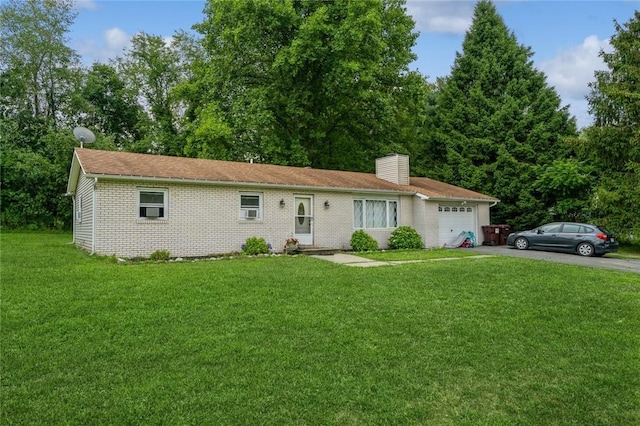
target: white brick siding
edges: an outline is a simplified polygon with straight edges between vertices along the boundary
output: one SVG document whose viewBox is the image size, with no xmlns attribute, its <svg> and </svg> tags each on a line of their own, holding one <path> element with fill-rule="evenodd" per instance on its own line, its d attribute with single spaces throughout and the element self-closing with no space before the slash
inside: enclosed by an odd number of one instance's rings
<svg viewBox="0 0 640 426">
<path fill-rule="evenodd" d="M 486 226 L 491 224 L 490 217 L 490 204 L 479 204 L 477 208 L 478 216 L 478 228 L 476 234 L 477 244 L 480 245 L 484 242 L 484 234 L 482 230 L 482 226 Z"/>
<path fill-rule="evenodd" d="M 425 233 L 424 237 L 425 247 L 429 248 L 432 247 L 438 247 L 439 243 L 439 221 L 438 202 L 423 201 L 418 202 L 416 203 L 424 205 L 424 223 L 421 227 Z"/>
<path fill-rule="evenodd" d="M 272 189 L 257 189 L 253 187 L 231 187 L 179 184 L 158 185 L 142 184 L 131 181 L 99 180 L 97 187 L 96 253 L 107 255 L 115 254 L 124 257 L 148 256 L 156 250 L 168 250 L 172 256 L 188 257 L 237 252 L 248 237 L 261 237 L 271 244 L 274 251 L 282 251 L 286 239 L 294 234 L 295 195 L 312 195 L 314 199 L 313 228 L 315 246 L 343 249 L 350 249 L 349 243 L 353 230 L 353 196 L 348 193 L 317 192 L 311 193 Z M 167 189 L 167 220 L 138 219 L 138 188 L 156 188 Z M 261 219 L 253 220 L 240 219 L 240 196 L 241 192 L 262 193 L 263 214 Z M 386 244 L 390 230 L 376 231 L 376 237 Z M 324 201 L 329 201 L 329 207 L 325 208 Z M 285 201 L 284 208 L 280 204 L 280 199 Z"/>
<path fill-rule="evenodd" d="M 353 198 L 398 200 L 399 225 L 411 226 L 421 234 L 426 247 L 438 246 L 438 202 L 421 199 L 413 195 L 377 196 L 340 192 L 321 191 L 307 192 L 279 189 L 174 183 L 168 184 L 100 179 L 94 189 L 94 179 L 87 179 L 81 173 L 75 198 L 82 196 L 82 221 L 76 220 L 74 211 L 74 242 L 80 247 L 99 254 L 126 257 L 147 257 L 156 250 L 168 250 L 173 257 L 193 257 L 238 252 L 248 237 L 263 237 L 277 253 L 283 250 L 286 239 L 294 234 L 295 195 L 310 195 L 313 199 L 313 246 L 349 250 L 353 231 Z M 142 188 L 167 189 L 166 219 L 139 219 L 138 191 Z M 254 220 L 240 219 L 240 194 L 244 192 L 262 194 L 262 218 Z M 364 229 L 378 241 L 380 248 L 388 248 L 388 239 L 393 229 Z M 489 204 L 481 203 L 477 206 L 478 218 L 478 229 L 489 224 Z M 482 243 L 482 233 L 477 231 L 478 242 Z M 329 201 L 329 208 L 325 207 L 325 201 Z M 94 226 L 94 207 L 96 214 Z"/>
</svg>

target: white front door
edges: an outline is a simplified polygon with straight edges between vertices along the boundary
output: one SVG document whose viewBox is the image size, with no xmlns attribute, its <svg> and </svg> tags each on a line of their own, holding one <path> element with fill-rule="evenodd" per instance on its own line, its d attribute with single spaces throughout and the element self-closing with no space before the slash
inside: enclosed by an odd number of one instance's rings
<svg viewBox="0 0 640 426">
<path fill-rule="evenodd" d="M 298 239 L 300 245 L 313 245 L 313 200 L 312 196 L 302 195 L 295 196 L 294 209 L 294 237 Z"/>
</svg>

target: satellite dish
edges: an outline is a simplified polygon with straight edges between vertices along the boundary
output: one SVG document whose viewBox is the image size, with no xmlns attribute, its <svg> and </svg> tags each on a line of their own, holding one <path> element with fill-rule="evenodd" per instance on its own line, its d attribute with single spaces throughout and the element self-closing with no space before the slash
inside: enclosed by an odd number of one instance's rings
<svg viewBox="0 0 640 426">
<path fill-rule="evenodd" d="M 83 144 L 86 143 L 90 144 L 91 143 L 95 141 L 95 135 L 88 129 L 84 127 L 78 127 L 74 128 L 73 133 L 76 139 L 80 141 L 80 147 L 83 148 Z"/>
</svg>

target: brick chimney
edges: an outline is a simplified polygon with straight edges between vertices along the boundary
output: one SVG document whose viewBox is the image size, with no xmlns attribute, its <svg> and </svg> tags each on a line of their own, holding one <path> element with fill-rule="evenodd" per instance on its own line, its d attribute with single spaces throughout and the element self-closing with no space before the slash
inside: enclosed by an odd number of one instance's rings
<svg viewBox="0 0 640 426">
<path fill-rule="evenodd" d="M 393 153 L 384 157 L 376 159 L 376 177 L 400 185 L 409 185 L 409 157 L 406 155 Z"/>
</svg>

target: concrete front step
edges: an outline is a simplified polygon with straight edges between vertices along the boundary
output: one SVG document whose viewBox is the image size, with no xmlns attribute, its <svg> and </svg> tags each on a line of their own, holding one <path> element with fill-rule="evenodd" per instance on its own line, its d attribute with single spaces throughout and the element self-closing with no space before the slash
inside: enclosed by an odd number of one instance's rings
<svg viewBox="0 0 640 426">
<path fill-rule="evenodd" d="M 307 246 L 299 246 L 297 253 L 309 255 L 332 255 L 336 253 L 341 252 L 341 250 L 323 247 Z"/>
</svg>

